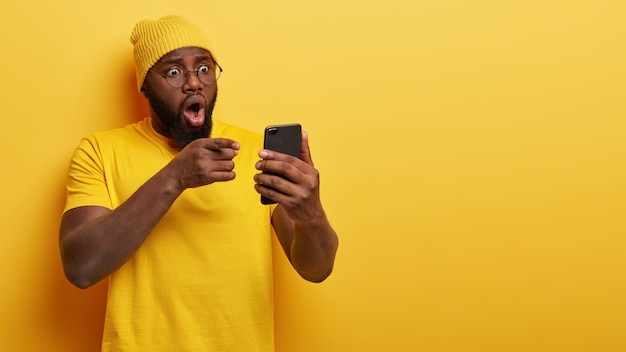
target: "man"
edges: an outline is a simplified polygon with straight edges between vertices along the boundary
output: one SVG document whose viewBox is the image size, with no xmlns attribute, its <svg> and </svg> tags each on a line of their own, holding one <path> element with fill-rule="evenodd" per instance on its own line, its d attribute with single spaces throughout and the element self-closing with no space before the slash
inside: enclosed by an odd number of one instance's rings
<svg viewBox="0 0 626 352">
<path fill-rule="evenodd" d="M 300 159 L 277 152 L 262 150 L 262 136 L 211 118 L 217 94 L 217 81 L 221 70 L 203 33 L 180 16 L 167 16 L 157 20 L 139 20 L 132 33 L 138 88 L 149 102 L 151 116 L 138 123 L 111 131 L 92 134 L 81 141 L 70 163 L 67 202 L 60 228 L 60 250 L 66 276 L 76 287 L 85 288 L 110 276 L 103 344 L 104 351 L 273 351 L 273 323 L 271 233 L 272 226 L 285 253 L 297 272 L 308 281 L 321 282 L 332 272 L 338 241 L 320 203 L 318 173 L 311 160 L 307 135 L 303 132 Z M 260 194 L 274 200 L 279 204 L 269 206 L 260 204 Z"/>
</svg>

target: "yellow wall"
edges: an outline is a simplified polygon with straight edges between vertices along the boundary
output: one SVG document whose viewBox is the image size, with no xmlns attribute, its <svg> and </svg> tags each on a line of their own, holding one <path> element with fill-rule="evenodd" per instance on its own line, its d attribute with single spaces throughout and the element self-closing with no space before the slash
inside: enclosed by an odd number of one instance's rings
<svg viewBox="0 0 626 352">
<path fill-rule="evenodd" d="M 135 88 L 129 34 L 136 19 L 178 13 L 187 16 L 211 34 L 223 71 L 217 114 L 220 118 L 260 131 L 266 124 L 299 121 L 309 131 L 315 161 L 322 174 L 322 191 L 327 210 L 342 239 L 335 274 L 323 285 L 308 284 L 295 276 L 282 256 L 277 259 L 277 348 L 286 351 L 626 351 L 626 244 L 624 214 L 626 207 L 626 50 L 625 1 L 516 1 L 335 1 L 300 2 L 283 0 L 180 3 L 162 0 L 57 1 L 5 0 L 0 4 L 2 131 L 1 213 L 2 243 L 0 247 L 0 347 L 8 351 L 96 351 L 99 342 L 106 283 L 82 292 L 63 281 L 57 248 L 57 229 L 63 204 L 65 167 L 80 136 L 138 120 L 147 112 Z"/>
</svg>

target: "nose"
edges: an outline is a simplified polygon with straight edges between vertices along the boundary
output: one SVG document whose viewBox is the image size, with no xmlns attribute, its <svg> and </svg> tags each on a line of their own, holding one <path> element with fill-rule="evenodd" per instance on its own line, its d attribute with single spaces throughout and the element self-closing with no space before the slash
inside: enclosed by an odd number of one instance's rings
<svg viewBox="0 0 626 352">
<path fill-rule="evenodd" d="M 187 71 L 186 76 L 185 84 L 183 86 L 184 91 L 191 91 L 196 92 L 194 91 L 202 90 L 203 86 L 202 82 L 199 80 L 198 73 L 197 71 Z"/>
</svg>

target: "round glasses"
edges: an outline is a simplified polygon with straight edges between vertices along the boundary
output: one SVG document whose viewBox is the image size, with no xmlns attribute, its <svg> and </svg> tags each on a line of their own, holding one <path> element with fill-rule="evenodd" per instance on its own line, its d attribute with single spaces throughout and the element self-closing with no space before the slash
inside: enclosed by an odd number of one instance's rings
<svg viewBox="0 0 626 352">
<path fill-rule="evenodd" d="M 187 81 L 190 74 L 195 74 L 201 83 L 207 85 L 215 83 L 219 78 L 223 70 L 220 65 L 216 63 L 213 67 L 204 64 L 199 66 L 197 70 L 193 71 L 186 70 L 184 71 L 178 68 L 174 68 L 170 69 L 165 73 L 161 75 L 172 88 L 181 88 Z"/>
</svg>

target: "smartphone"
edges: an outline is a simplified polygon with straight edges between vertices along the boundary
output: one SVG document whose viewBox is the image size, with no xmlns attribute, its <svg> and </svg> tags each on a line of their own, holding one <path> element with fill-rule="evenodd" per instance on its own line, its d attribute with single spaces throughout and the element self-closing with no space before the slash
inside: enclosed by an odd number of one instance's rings
<svg viewBox="0 0 626 352">
<path fill-rule="evenodd" d="M 265 128 L 264 137 L 264 149 L 272 150 L 290 155 L 298 158 L 300 157 L 301 137 L 301 124 L 294 123 L 290 124 L 268 126 Z M 261 196 L 261 204 L 275 204 L 276 202 L 266 197 Z"/>
</svg>

